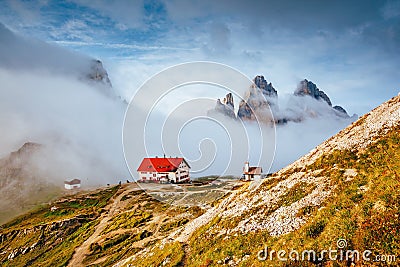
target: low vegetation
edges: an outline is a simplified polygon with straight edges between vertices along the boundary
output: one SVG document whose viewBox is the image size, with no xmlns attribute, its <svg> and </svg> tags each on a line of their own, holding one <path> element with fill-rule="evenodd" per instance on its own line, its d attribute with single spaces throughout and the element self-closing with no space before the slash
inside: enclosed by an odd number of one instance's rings
<svg viewBox="0 0 400 267">
<path fill-rule="evenodd" d="M 27 214 L 18 217 L 1 227 L 0 234 L 0 261 L 2 266 L 27 266 L 31 265 L 40 266 L 62 266 L 66 265 L 72 256 L 76 247 L 82 244 L 94 231 L 95 227 L 98 223 L 98 217 L 101 211 L 118 190 L 118 186 L 92 193 L 77 195 L 57 201 L 51 205 L 44 205 L 38 207 Z"/>
<path fill-rule="evenodd" d="M 187 266 L 213 266 L 222 263 L 234 262 L 239 266 L 284 266 L 289 263 L 278 261 L 275 254 L 274 260 L 261 261 L 257 259 L 257 253 L 265 247 L 277 251 L 283 249 L 300 251 L 313 249 L 318 252 L 328 248 L 337 249 L 337 239 L 345 239 L 347 245 L 345 249 L 362 251 L 367 250 L 374 251 L 369 258 L 374 259 L 379 255 L 396 255 L 400 258 L 400 219 L 400 129 L 399 126 L 361 152 L 347 150 L 343 151 L 337 150 L 330 154 L 322 157 L 313 164 L 300 171 L 310 172 L 320 170 L 320 175 L 329 177 L 334 190 L 330 197 L 323 203 L 323 207 L 307 206 L 299 210 L 297 217 L 307 216 L 311 218 L 301 228 L 288 234 L 277 237 L 271 237 L 267 231 L 258 231 L 245 234 L 215 235 L 215 229 L 233 229 L 241 219 L 228 221 L 224 219 L 215 220 L 198 230 L 190 240 L 189 246 L 191 251 Z M 280 205 L 288 205 L 302 198 L 311 192 L 313 187 L 305 183 L 298 183 L 287 191 L 280 199 Z M 325 257 L 319 260 L 291 262 L 290 266 L 314 266 L 318 263 L 324 264 L 329 260 Z M 355 258 L 336 262 L 336 266 L 348 266 Z M 397 266 L 395 262 L 374 262 L 372 266 L 388 265 Z M 269 180 L 267 186 L 276 185 L 275 181 Z"/>
</svg>

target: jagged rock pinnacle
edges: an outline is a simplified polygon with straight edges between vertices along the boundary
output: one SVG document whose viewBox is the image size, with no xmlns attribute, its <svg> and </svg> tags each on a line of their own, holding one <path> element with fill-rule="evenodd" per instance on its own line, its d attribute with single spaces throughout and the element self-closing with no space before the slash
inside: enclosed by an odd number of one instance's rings
<svg viewBox="0 0 400 267">
<path fill-rule="evenodd" d="M 295 89 L 294 95 L 299 96 L 309 95 L 310 96 L 318 100 L 324 100 L 330 106 L 332 106 L 331 100 L 329 98 L 325 93 L 317 88 L 316 84 L 306 79 L 303 79 L 299 84 L 296 90 Z"/>
<path fill-rule="evenodd" d="M 253 80 L 255 85 L 261 90 L 263 94 L 269 97 L 277 97 L 277 92 L 274 87 L 273 87 L 271 82 L 269 83 L 263 78 L 265 77 L 261 75 L 257 75 Z"/>
</svg>

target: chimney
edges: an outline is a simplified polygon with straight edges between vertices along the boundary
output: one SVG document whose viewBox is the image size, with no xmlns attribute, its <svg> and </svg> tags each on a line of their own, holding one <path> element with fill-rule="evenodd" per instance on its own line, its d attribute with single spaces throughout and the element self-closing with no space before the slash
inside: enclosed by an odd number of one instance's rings
<svg viewBox="0 0 400 267">
<path fill-rule="evenodd" d="M 248 172 L 249 170 L 249 162 L 247 161 L 246 160 L 244 168 L 244 172 Z"/>
</svg>

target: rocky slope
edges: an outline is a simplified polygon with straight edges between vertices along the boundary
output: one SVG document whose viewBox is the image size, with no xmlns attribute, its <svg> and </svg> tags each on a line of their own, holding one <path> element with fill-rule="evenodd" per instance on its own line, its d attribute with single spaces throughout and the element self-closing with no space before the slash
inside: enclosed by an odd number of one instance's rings
<svg viewBox="0 0 400 267">
<path fill-rule="evenodd" d="M 34 157 L 39 153 L 42 148 L 39 144 L 29 142 L 24 144 L 21 148 L 14 152 L 10 153 L 10 155 L 0 160 L 0 223 L 3 223 L 11 217 L 31 209 L 36 204 L 51 200 L 51 199 L 60 194 L 60 186 L 56 186 L 51 183 L 44 177 L 40 175 L 36 168 L 36 164 L 34 162 Z"/>
<path fill-rule="evenodd" d="M 240 184 L 222 198 L 210 204 L 207 209 L 170 206 L 156 201 L 132 184 L 109 188 L 65 198 L 16 219 L 3 226 L 0 231 L 0 261 L 3 266 L 25 266 L 29 265 L 54 266 L 265 266 L 398 266 L 392 255 L 400 255 L 400 235 L 398 231 L 400 224 L 400 95 L 381 105 L 292 164 L 263 180 Z M 346 255 L 347 251 L 371 251 L 367 259 L 358 259 L 356 254 L 332 261 L 320 252 L 329 249 L 341 251 Z M 288 260 L 289 251 L 299 252 L 301 258 L 303 250 L 312 250 L 319 254 L 302 259 L 296 258 L 295 252 Z M 285 252 L 286 261 L 280 261 L 275 253 L 281 249 Z M 263 258 L 265 252 L 276 252 Z"/>
</svg>

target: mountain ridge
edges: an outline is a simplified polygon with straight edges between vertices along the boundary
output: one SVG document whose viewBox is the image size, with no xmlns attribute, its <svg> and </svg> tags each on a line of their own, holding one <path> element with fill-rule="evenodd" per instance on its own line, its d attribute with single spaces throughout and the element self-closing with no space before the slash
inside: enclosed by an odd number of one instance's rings
<svg viewBox="0 0 400 267">
<path fill-rule="evenodd" d="M 350 118 L 345 109 L 337 105 L 332 107 L 332 102 L 326 93 L 318 88 L 316 84 L 306 79 L 300 81 L 291 98 L 292 104 L 285 108 L 287 110 L 280 110 L 278 102 L 278 91 L 273 87 L 272 83 L 265 80 L 264 75 L 258 75 L 253 79 L 253 83 L 239 102 L 238 109 L 235 115 L 233 98 L 231 93 L 227 94 L 222 102 L 219 98 L 214 110 L 219 113 L 231 118 L 251 121 L 258 120 L 265 122 L 273 122 L 278 124 L 282 124 L 290 121 L 299 122 L 303 121 L 307 117 L 315 117 L 316 114 L 325 115 L 326 111 L 319 111 L 317 107 L 310 107 L 307 102 L 302 101 L 300 98 L 307 97 L 327 104 L 326 110 L 330 113 L 339 118 Z M 358 115 L 353 115 L 353 119 Z M 226 102 L 227 98 L 231 100 Z M 212 114 L 212 109 L 210 114 Z"/>
</svg>

